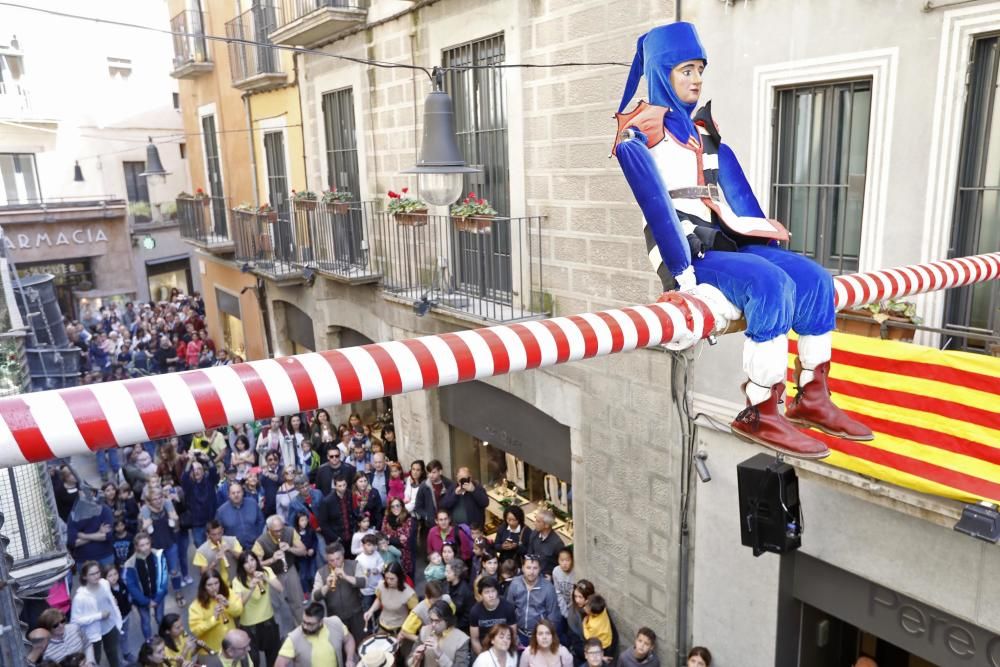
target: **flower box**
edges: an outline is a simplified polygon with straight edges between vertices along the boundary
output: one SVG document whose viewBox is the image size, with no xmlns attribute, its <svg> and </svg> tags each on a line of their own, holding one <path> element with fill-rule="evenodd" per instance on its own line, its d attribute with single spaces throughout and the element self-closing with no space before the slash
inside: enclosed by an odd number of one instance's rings
<svg viewBox="0 0 1000 667">
<path fill-rule="evenodd" d="M 297 210 L 314 211 L 317 207 L 317 200 L 299 199 L 294 201 L 294 205 Z"/>
<path fill-rule="evenodd" d="M 398 212 L 393 214 L 397 224 L 405 226 L 422 226 L 427 225 L 428 220 L 427 209 L 420 209 L 407 213 Z"/>
<path fill-rule="evenodd" d="M 873 338 L 882 338 L 881 323 L 875 320 L 871 311 L 865 308 L 858 309 L 843 309 L 839 314 L 866 319 L 862 321 L 837 317 L 836 331 Z M 913 340 L 914 331 L 908 328 L 891 326 L 891 322 L 911 323 L 909 318 L 887 315 L 887 334 L 884 339 L 891 340 L 909 342 Z"/>
<path fill-rule="evenodd" d="M 345 215 L 349 213 L 350 209 L 350 202 L 333 201 L 335 202 L 327 202 L 326 205 L 328 212 L 338 215 Z"/>
<path fill-rule="evenodd" d="M 466 217 L 454 216 L 450 218 L 458 231 L 474 233 L 490 233 L 494 216 L 490 215 L 482 215 L 480 216 L 470 216 Z"/>
</svg>

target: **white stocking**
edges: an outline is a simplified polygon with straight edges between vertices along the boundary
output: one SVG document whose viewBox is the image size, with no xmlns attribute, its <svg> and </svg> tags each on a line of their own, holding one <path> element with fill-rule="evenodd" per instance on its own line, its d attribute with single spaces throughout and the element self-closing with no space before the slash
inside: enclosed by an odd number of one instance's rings
<svg viewBox="0 0 1000 667">
<path fill-rule="evenodd" d="M 743 369 L 749 380 L 745 392 L 751 405 L 756 405 L 766 400 L 770 395 L 772 386 L 780 382 L 785 378 L 787 367 L 788 341 L 786 335 L 781 335 L 770 340 L 758 343 L 748 338 L 745 341 L 743 356 Z"/>
<path fill-rule="evenodd" d="M 798 354 L 801 370 L 798 382 L 799 386 L 803 387 L 814 379 L 813 371 L 818 365 L 830 361 L 832 353 L 832 332 L 819 335 L 803 335 L 798 338 Z"/>
</svg>

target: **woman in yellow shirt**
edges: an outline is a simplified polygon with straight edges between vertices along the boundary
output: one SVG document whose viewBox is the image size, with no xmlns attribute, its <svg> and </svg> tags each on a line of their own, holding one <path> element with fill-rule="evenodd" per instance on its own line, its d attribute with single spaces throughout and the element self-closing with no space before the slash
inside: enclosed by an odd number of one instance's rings
<svg viewBox="0 0 1000 667">
<path fill-rule="evenodd" d="M 255 664 L 275 665 L 281 643 L 279 630 L 274 618 L 270 589 L 272 588 L 278 593 L 283 592 L 283 586 L 270 568 L 262 567 L 258 556 L 249 549 L 240 554 L 237 565 L 237 573 L 232 583 L 232 590 L 239 596 L 243 606 L 241 617 L 241 627 L 251 637 L 251 647 L 250 656 Z M 262 649 L 267 660 L 263 663 L 259 663 L 259 653 Z"/>
<path fill-rule="evenodd" d="M 198 586 L 197 598 L 189 608 L 189 626 L 195 637 L 207 647 L 207 651 L 203 649 L 202 653 L 209 651 L 216 653 L 221 651 L 222 639 L 227 631 L 237 628 L 236 621 L 243 611 L 242 599 L 235 591 L 231 591 L 216 569 L 208 569 L 203 573 Z"/>
</svg>

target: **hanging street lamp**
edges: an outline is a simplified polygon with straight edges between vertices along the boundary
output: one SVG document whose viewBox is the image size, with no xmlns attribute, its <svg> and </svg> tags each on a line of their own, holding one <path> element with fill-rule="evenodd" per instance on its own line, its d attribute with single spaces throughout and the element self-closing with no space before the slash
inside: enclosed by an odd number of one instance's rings
<svg viewBox="0 0 1000 667">
<path fill-rule="evenodd" d="M 447 206 L 457 201 L 463 191 L 463 178 L 465 174 L 476 173 L 481 170 L 467 166 L 457 142 L 452 98 L 444 91 L 443 81 L 444 71 L 435 67 L 432 73 L 434 89 L 425 99 L 422 143 L 419 160 L 415 166 L 401 173 L 416 174 L 421 197 L 431 205 Z"/>
</svg>

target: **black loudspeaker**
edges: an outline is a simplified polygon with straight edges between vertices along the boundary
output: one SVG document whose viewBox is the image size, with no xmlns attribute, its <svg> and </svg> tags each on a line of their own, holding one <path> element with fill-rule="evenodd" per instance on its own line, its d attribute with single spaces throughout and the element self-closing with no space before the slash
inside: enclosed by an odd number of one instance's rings
<svg viewBox="0 0 1000 667">
<path fill-rule="evenodd" d="M 778 460 L 772 455 L 761 453 L 742 462 L 737 467 L 741 539 L 743 545 L 751 547 L 755 557 L 765 552 L 788 553 L 801 547 L 801 535 L 803 528 L 796 471 L 791 466 Z"/>
</svg>

